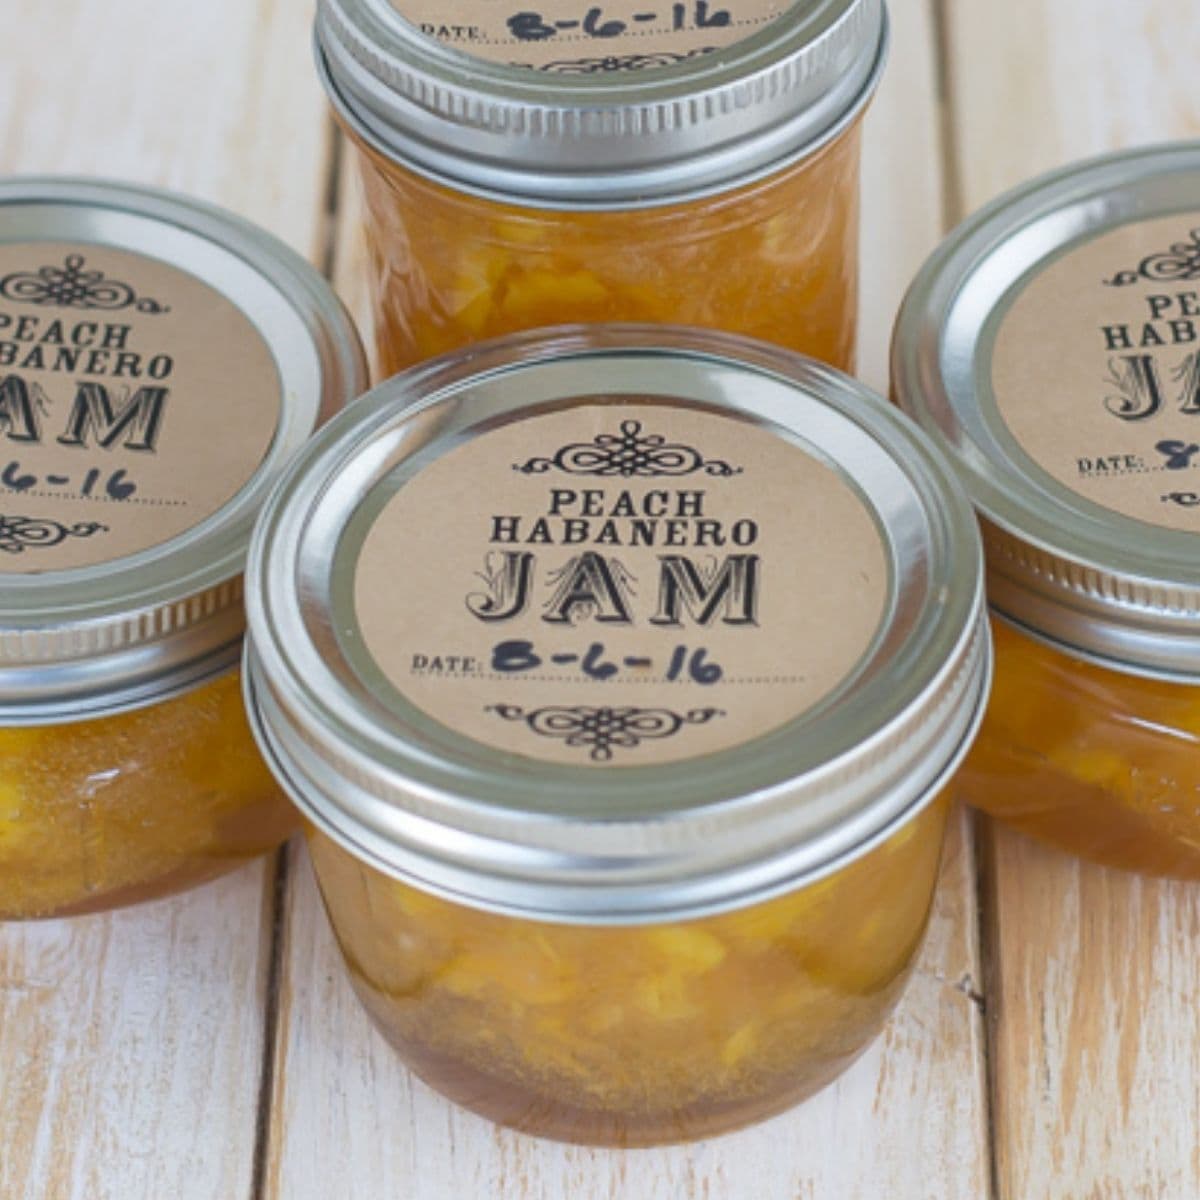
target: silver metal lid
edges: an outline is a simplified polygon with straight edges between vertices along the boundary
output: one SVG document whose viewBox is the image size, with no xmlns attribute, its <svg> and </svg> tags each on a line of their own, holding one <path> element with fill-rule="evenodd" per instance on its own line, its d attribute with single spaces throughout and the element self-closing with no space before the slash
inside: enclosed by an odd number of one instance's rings
<svg viewBox="0 0 1200 1200">
<path fill-rule="evenodd" d="M 1177 507 L 1172 528 L 1156 513 L 1129 508 L 1130 501 L 1089 491 L 1088 474 L 1110 467 L 1145 480 L 1143 501 L 1166 509 L 1192 503 L 1186 471 L 1198 465 L 1163 450 L 1173 439 L 1163 423 L 1187 382 L 1175 369 L 1191 343 L 1182 344 L 1162 364 L 1161 413 L 1140 412 L 1121 396 L 1112 373 L 1129 370 L 1121 355 L 1171 338 L 1166 301 L 1194 307 L 1185 294 L 1200 276 L 1200 232 L 1200 201 L 1200 143 L 1153 146 L 1089 160 L 1043 176 L 998 198 L 959 226 L 926 263 L 911 287 L 897 321 L 892 356 L 894 395 L 951 457 L 982 519 L 989 602 L 998 614 L 1076 655 L 1133 673 L 1194 682 L 1200 677 L 1200 532 L 1189 532 Z M 1058 418 L 1061 436 L 1082 439 L 1062 448 L 1077 457 L 1078 482 L 1045 468 L 1000 410 L 997 343 L 1015 307 L 1053 271 L 1068 282 L 1073 320 L 1091 321 L 1086 348 L 1059 332 L 1053 312 L 1044 319 L 1038 354 L 1051 361 L 1093 355 L 1096 369 L 1070 383 L 1086 399 L 1070 419 Z M 1049 408 L 1065 389 L 1045 379 L 1028 391 L 1028 408 Z M 1112 325 L 1131 303 L 1143 305 L 1147 326 Z M 1092 418 L 1108 423 L 1102 440 L 1085 433 Z M 1064 274 L 1078 261 L 1087 265 L 1076 285 Z M 1099 254 L 1102 268 L 1081 256 Z"/>
<path fill-rule="evenodd" d="M 857 383 L 826 366 L 742 338 L 659 326 L 566 327 L 492 342 L 427 364 L 387 381 L 325 427 L 299 456 L 271 497 L 254 538 L 247 573 L 247 697 L 253 726 L 272 768 L 309 819 L 367 864 L 441 894 L 487 909 L 580 923 L 653 921 L 745 905 L 831 872 L 884 839 L 930 800 L 966 749 L 984 705 L 990 666 L 976 525 L 966 496 L 916 427 Z M 848 671 L 818 702 L 716 751 L 714 709 L 688 715 L 700 725 L 683 757 L 630 765 L 550 760 L 511 735 L 511 744 L 463 735 L 456 711 L 438 721 L 386 682 L 355 601 L 355 580 L 387 507 L 443 464 L 460 500 L 427 512 L 436 557 L 383 577 L 385 634 L 406 629 L 406 596 L 443 585 L 456 529 L 484 514 L 504 475 L 603 488 L 654 472 L 722 483 L 742 472 L 753 503 L 760 484 L 748 438 L 826 475 L 853 497 L 882 564 L 871 584 L 858 556 L 838 564 L 851 589 L 879 588 L 879 608 Z M 463 456 L 556 420 L 601 422 L 624 405 L 645 406 L 646 423 L 709 420 L 727 431 L 719 460 L 624 426 L 616 438 L 522 463 L 497 453 L 491 484 L 457 474 Z M 793 483 L 778 494 L 775 523 L 808 538 L 838 539 L 843 532 L 806 525 L 812 494 Z M 787 556 L 761 567 L 776 592 L 797 562 Z M 787 591 L 787 611 L 805 623 L 818 602 Z M 791 648 L 770 641 L 782 663 Z M 389 532 L 390 554 L 405 553 Z"/>
<path fill-rule="evenodd" d="M 322 420 L 365 387 L 367 375 L 360 345 L 349 317 L 320 275 L 280 241 L 229 213 L 199 202 L 156 190 L 96 180 L 29 177 L 0 181 L 0 254 L 28 257 L 31 270 L 0 279 L 0 309 L 7 313 L 0 341 L 26 335 L 60 341 L 72 329 L 105 329 L 109 323 L 169 313 L 171 296 L 138 297 L 129 285 L 92 270 L 91 255 L 123 254 L 152 270 L 173 270 L 204 295 L 217 294 L 260 338 L 274 380 L 273 395 L 234 395 L 221 402 L 279 409 L 266 427 L 264 456 L 230 498 L 167 540 L 88 565 L 29 570 L 26 564 L 41 539 L 61 539 L 63 526 L 24 516 L 12 519 L 14 496 L 48 494 L 19 490 L 26 449 L 14 436 L 11 405 L 0 422 L 0 466 L 11 457 L 4 479 L 7 513 L 0 566 L 0 725 L 52 723 L 114 713 L 165 699 L 238 664 L 244 627 L 241 578 L 253 520 L 283 466 Z M 31 348 L 11 341 L 0 379 L 22 370 L 14 356 Z M 136 387 L 105 377 L 103 405 Z M 37 249 L 83 247 L 64 264 L 48 249 L 42 264 Z M 82 386 L 82 365 L 62 375 L 68 388 Z M 94 524 L 65 531 L 71 535 L 107 527 Z M 38 386 L 25 389 L 45 408 Z M 68 482 L 49 475 L 39 486 Z M 33 517 L 38 500 L 25 500 Z"/>
<path fill-rule="evenodd" d="M 883 0 L 800 0 L 741 41 L 650 69 L 558 73 L 487 60 L 443 45 L 404 18 L 390 0 L 320 0 L 316 26 L 319 70 L 340 117 L 367 143 L 405 165 L 462 190 L 552 207 L 604 208 L 664 203 L 732 187 L 774 170 L 831 138 L 852 121 L 873 93 L 886 55 L 887 21 Z M 673 6 L 662 4 L 659 11 L 629 15 L 631 20 L 666 19 Z"/>
</svg>

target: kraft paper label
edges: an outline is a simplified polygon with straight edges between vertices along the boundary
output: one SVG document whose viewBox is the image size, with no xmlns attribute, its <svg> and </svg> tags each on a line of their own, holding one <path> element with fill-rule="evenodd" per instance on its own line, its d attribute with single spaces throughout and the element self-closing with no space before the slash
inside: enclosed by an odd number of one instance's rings
<svg viewBox="0 0 1200 1200">
<path fill-rule="evenodd" d="M 250 480 L 267 453 L 280 419 L 281 385 L 273 355 L 253 325 L 233 303 L 196 277 L 158 260 L 101 245 L 38 242 L 0 245 L 0 573 L 39 573 L 106 563 L 169 541 L 214 514 Z"/>
<path fill-rule="evenodd" d="M 393 6 L 409 22 L 444 45 L 485 60 L 561 74 L 596 74 L 617 71 L 640 71 L 668 66 L 739 42 L 784 13 L 792 5 L 772 0 L 618 0 L 600 5 L 563 0 L 547 0 L 527 6 L 517 2 L 501 6 L 486 0 L 463 0 L 449 16 L 445 5 L 432 0 L 392 0 Z"/>
<path fill-rule="evenodd" d="M 1022 449 L 1055 480 L 1096 505 L 1150 524 L 1179 530 L 1200 531 L 1200 212 L 1126 225 L 1097 237 L 1057 259 L 1025 285 L 1001 323 L 991 366 L 998 411 Z"/>
<path fill-rule="evenodd" d="M 495 749 L 560 763 L 591 766 L 636 766 L 676 761 L 744 743 L 781 726 L 829 696 L 863 658 L 881 622 L 889 593 L 888 555 L 873 516 L 855 490 L 835 471 L 781 436 L 728 416 L 652 402 L 593 402 L 497 427 L 436 459 L 390 496 L 366 532 L 355 569 L 354 606 L 363 647 L 388 684 L 435 720 Z"/>
</svg>

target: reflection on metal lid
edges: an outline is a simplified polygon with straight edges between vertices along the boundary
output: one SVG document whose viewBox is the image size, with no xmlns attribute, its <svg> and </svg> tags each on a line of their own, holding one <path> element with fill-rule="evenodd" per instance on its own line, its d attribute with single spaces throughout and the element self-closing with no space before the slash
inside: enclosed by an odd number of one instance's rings
<svg viewBox="0 0 1200 1200">
<path fill-rule="evenodd" d="M 384 0 L 321 0 L 316 23 L 319 66 L 332 100 L 344 120 L 369 143 L 420 171 L 464 189 L 556 207 L 597 207 L 663 203 L 745 182 L 816 148 L 852 121 L 874 91 L 885 57 L 887 22 L 883 0 L 802 0 L 780 11 L 768 1 L 728 0 L 723 4 L 639 6 L 591 33 L 586 8 L 578 21 L 564 4 L 551 5 L 552 19 L 526 9 L 500 21 L 493 4 L 481 5 L 479 20 L 441 29 L 410 5 Z"/>
<path fill-rule="evenodd" d="M 930 798 L 967 743 L 982 706 L 989 659 L 974 516 L 948 470 L 911 423 L 845 376 L 798 356 L 726 335 L 640 326 L 564 328 L 480 346 L 393 378 L 328 425 L 300 455 L 263 516 L 248 566 L 249 698 L 262 745 L 308 817 L 372 865 L 482 906 L 567 920 L 646 919 L 732 907 L 816 876 L 865 851 Z"/>
<path fill-rule="evenodd" d="M 896 398 L 950 453 L 984 522 L 989 601 L 998 612 L 1046 639 L 1112 666 L 1157 676 L 1194 680 L 1200 675 L 1200 457 L 1195 415 L 1200 409 L 1200 146 L 1193 143 L 1146 148 L 1087 161 L 1034 181 L 996 200 L 957 229 L 922 269 L 901 310 L 894 343 L 893 375 Z"/>
<path fill-rule="evenodd" d="M 82 180 L 29 178 L 0 182 L 0 671 L 0 724 L 40 723 L 109 713 L 162 699 L 235 664 L 243 626 L 241 574 L 253 519 L 284 464 L 322 419 L 365 385 L 361 351 L 351 324 L 327 285 L 294 253 L 253 226 L 209 206 L 148 189 Z"/>
</svg>

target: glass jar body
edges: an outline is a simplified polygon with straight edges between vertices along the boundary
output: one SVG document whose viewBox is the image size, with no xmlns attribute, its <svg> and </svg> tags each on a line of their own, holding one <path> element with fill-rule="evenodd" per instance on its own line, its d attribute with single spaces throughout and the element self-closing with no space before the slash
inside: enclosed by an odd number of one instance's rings
<svg viewBox="0 0 1200 1200">
<path fill-rule="evenodd" d="M 64 915 L 102 910 L 164 895 L 209 879 L 279 845 L 297 826 L 297 818 L 261 759 L 244 716 L 238 672 L 231 672 L 180 696 L 131 712 L 63 724 L 0 728 L 0 919 Z"/>
<path fill-rule="evenodd" d="M 684 1141 L 738 1128 L 791 1106 L 835 1077 L 869 1044 L 896 1003 L 924 933 L 938 870 L 948 805 L 941 796 L 880 846 L 822 881 L 748 908 L 694 920 L 649 925 L 599 926 L 554 924 L 485 912 L 433 897 L 364 865 L 325 835 L 310 829 L 309 842 L 326 907 L 356 989 L 374 1020 L 416 1073 L 448 1097 L 502 1124 L 537 1135 L 582 1143 L 628 1146 Z"/>
<path fill-rule="evenodd" d="M 645 321 L 717 328 L 793 348 L 847 370 L 853 367 L 857 302 L 860 132 L 857 121 L 820 149 L 764 179 L 736 189 L 678 204 L 598 211 L 542 209 L 488 199 L 453 190 L 414 173 L 355 138 L 365 201 L 365 223 L 378 367 L 383 378 L 424 359 L 504 333 L 574 322 Z"/>
<path fill-rule="evenodd" d="M 960 775 L 962 793 L 971 804 L 1042 841 L 1104 865 L 1178 878 L 1200 879 L 1200 690 L 1184 684 L 1124 673 L 1073 657 L 1027 635 L 1002 620 L 994 619 L 995 679 L 987 716 Z"/>
</svg>

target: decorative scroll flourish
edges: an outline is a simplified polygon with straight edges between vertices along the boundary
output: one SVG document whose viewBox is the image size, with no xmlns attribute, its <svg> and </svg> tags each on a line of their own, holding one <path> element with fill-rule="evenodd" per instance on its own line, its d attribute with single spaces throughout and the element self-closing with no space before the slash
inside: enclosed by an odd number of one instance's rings
<svg viewBox="0 0 1200 1200">
<path fill-rule="evenodd" d="M 44 306 L 111 311 L 132 307 L 139 312 L 158 315 L 170 309 L 149 297 L 139 297 L 130 285 L 106 278 L 101 270 L 86 270 L 83 255 L 73 254 L 66 257 L 63 266 L 44 266 L 36 271 L 12 273 L 0 279 L 0 295 L 10 300 Z"/>
<path fill-rule="evenodd" d="M 570 74 L 596 74 L 627 70 L 644 70 L 661 68 L 712 52 L 715 47 L 706 47 L 683 53 L 663 52 L 645 54 L 611 55 L 607 56 L 553 61 L 536 68 L 547 73 Z"/>
<path fill-rule="evenodd" d="M 87 522 L 66 525 L 50 519 L 0 515 L 0 552 L 16 554 L 23 553 L 27 549 L 42 549 L 58 545 L 69 537 L 86 538 L 100 532 L 106 532 L 109 528 L 101 523 Z"/>
<path fill-rule="evenodd" d="M 643 434 L 641 421 L 628 420 L 621 423 L 620 434 L 599 434 L 589 443 L 571 443 L 561 448 L 551 457 L 532 457 L 522 464 L 514 464 L 514 469 L 525 474 L 542 474 L 554 469 L 575 475 L 634 477 L 685 476 L 700 471 L 711 476 L 727 477 L 743 473 L 741 467 L 734 467 L 722 460 L 704 458 L 698 450 L 682 444 L 669 444 L 663 436 Z"/>
<path fill-rule="evenodd" d="M 1161 499 L 1165 503 L 1172 503 L 1182 507 L 1190 508 L 1200 506 L 1200 494 L 1193 492 L 1185 492 L 1181 491 L 1164 494 Z"/>
<path fill-rule="evenodd" d="M 1134 269 L 1121 271 L 1112 278 L 1104 281 L 1107 286 L 1118 287 L 1128 286 L 1142 279 L 1153 282 L 1171 282 L 1188 281 L 1200 279 L 1200 227 L 1189 232 L 1190 241 L 1174 243 L 1168 250 L 1148 256 Z"/>
<path fill-rule="evenodd" d="M 666 708 L 571 706 L 548 706 L 529 711 L 515 705 L 499 704 L 486 708 L 507 720 L 523 720 L 531 731 L 540 736 L 563 739 L 569 747 L 587 749 L 593 762 L 609 762 L 613 756 L 613 749 L 634 750 L 645 740 L 668 738 L 675 735 L 686 725 L 699 725 L 726 714 L 717 708 L 694 709 L 682 714 Z"/>
</svg>

